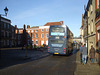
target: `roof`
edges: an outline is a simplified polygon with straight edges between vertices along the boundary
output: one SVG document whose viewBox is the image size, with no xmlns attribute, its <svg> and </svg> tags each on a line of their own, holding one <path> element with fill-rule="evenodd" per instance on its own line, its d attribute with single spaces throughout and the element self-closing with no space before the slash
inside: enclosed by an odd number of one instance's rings
<svg viewBox="0 0 100 75">
<path fill-rule="evenodd" d="M 32 26 L 34 27 L 30 27 L 33 28 L 39 28 L 39 26 Z"/>
<path fill-rule="evenodd" d="M 63 23 L 63 21 L 59 21 L 61 22 L 49 22 L 44 25 L 45 26 L 57 25 L 62 25 Z"/>
<path fill-rule="evenodd" d="M 11 22 L 12 21 L 8 19 L 3 17 L 0 15 L 1 18 L 7 21 Z"/>
</svg>

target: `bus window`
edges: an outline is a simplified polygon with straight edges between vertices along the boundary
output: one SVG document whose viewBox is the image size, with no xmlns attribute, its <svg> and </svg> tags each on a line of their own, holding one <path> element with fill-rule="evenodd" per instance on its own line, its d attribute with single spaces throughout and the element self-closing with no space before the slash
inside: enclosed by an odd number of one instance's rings
<svg viewBox="0 0 100 75">
<path fill-rule="evenodd" d="M 51 30 L 51 36 L 64 36 L 65 32 L 65 28 L 61 27 L 52 27 Z"/>
<path fill-rule="evenodd" d="M 51 44 L 63 44 L 65 42 L 62 40 L 51 40 Z"/>
<path fill-rule="evenodd" d="M 64 33 L 65 31 L 66 30 L 62 27 L 53 27 L 51 30 L 51 32 L 59 32 Z"/>
</svg>

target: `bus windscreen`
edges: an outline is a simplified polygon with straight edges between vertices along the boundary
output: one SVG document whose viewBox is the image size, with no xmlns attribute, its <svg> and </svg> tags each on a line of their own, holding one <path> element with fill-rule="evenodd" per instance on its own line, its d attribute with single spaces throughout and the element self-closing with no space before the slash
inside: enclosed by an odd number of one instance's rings
<svg viewBox="0 0 100 75">
<path fill-rule="evenodd" d="M 51 35 L 58 36 L 59 35 L 60 36 L 64 36 L 65 29 L 62 27 L 54 27 L 52 28 L 51 29 Z"/>
<path fill-rule="evenodd" d="M 65 42 L 62 40 L 51 40 L 51 44 L 63 44 Z"/>
<path fill-rule="evenodd" d="M 62 27 L 53 27 L 51 30 L 51 32 L 57 32 L 64 33 L 65 31 L 66 30 Z"/>
</svg>

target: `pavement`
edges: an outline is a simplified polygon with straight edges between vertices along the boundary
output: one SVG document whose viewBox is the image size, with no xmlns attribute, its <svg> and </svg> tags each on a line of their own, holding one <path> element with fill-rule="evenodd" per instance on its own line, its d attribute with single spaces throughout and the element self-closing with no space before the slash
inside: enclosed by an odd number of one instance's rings
<svg viewBox="0 0 100 75">
<path fill-rule="evenodd" d="M 100 75 L 100 66 L 95 60 L 95 63 L 93 64 L 91 64 L 90 59 L 88 59 L 87 64 L 83 65 L 82 63 L 81 65 L 80 58 L 80 52 L 78 51 L 76 55 L 76 71 L 75 69 L 74 75 Z"/>
</svg>

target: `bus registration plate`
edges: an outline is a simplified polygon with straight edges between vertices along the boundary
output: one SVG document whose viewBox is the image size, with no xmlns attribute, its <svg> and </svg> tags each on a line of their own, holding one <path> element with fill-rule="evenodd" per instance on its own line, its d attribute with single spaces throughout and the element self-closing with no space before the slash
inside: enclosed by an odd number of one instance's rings
<svg viewBox="0 0 100 75">
<path fill-rule="evenodd" d="M 53 54 L 60 54 L 58 53 L 54 52 L 56 53 Z"/>
</svg>

